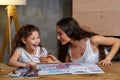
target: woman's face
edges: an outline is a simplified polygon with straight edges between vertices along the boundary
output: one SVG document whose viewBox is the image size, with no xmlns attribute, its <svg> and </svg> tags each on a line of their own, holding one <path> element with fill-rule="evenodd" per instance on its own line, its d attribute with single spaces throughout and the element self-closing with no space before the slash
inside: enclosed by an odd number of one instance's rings
<svg viewBox="0 0 120 80">
<path fill-rule="evenodd" d="M 70 40 L 71 40 L 63 30 L 58 27 L 60 26 L 57 26 L 57 31 L 58 35 L 57 33 L 57 38 L 61 43 L 63 45 L 68 44 L 66 43 L 70 42 Z"/>
</svg>

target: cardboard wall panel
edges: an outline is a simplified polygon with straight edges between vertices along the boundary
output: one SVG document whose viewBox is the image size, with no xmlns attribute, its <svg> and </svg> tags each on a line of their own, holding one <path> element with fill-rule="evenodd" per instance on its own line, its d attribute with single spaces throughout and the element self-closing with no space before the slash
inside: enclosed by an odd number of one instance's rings
<svg viewBox="0 0 120 80">
<path fill-rule="evenodd" d="M 119 3 L 120 5 L 120 0 L 73 0 L 73 17 L 78 21 L 80 25 L 85 25 L 89 27 L 91 31 L 104 35 L 113 36 L 120 36 L 120 7 Z"/>
</svg>

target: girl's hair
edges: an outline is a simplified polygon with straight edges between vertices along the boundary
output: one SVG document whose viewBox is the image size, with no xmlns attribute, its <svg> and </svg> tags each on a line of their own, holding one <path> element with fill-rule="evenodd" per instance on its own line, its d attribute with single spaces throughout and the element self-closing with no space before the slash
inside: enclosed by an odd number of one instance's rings
<svg viewBox="0 0 120 80">
<path fill-rule="evenodd" d="M 81 39 L 89 37 L 90 39 L 91 36 L 98 35 L 96 33 L 92 32 L 82 29 L 80 25 L 78 24 L 76 20 L 71 17 L 66 17 L 68 18 L 64 18 L 59 21 L 58 21 L 56 25 L 66 33 L 68 37 L 69 37 L 74 40 L 81 40 Z M 57 44 L 58 52 L 58 59 L 63 62 L 65 62 L 66 55 L 68 54 L 68 50 L 69 46 L 70 43 L 68 43 L 64 45 L 63 46 L 59 40 L 58 42 L 58 46 Z M 101 55 L 101 51 L 100 50 L 102 50 L 103 53 L 103 50 L 102 49 L 98 48 L 100 49 L 99 51 Z"/>
<path fill-rule="evenodd" d="M 28 25 L 23 25 L 17 32 L 14 38 L 13 42 L 12 55 L 13 53 L 17 47 L 23 47 L 24 49 L 25 45 L 22 41 L 22 38 L 26 38 L 25 39 L 29 37 L 31 34 L 32 36 L 32 32 L 35 31 L 37 31 L 40 35 L 40 32 L 38 28 L 33 25 L 27 24 Z M 39 45 L 41 47 L 42 47 L 40 43 Z"/>
</svg>

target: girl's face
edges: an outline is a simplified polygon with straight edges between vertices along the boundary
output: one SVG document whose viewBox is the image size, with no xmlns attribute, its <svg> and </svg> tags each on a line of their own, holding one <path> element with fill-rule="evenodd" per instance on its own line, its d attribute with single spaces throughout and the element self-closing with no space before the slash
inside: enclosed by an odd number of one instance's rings
<svg viewBox="0 0 120 80">
<path fill-rule="evenodd" d="M 61 43 L 63 45 L 68 44 L 66 43 L 70 42 L 70 40 L 71 40 L 63 30 L 58 27 L 60 26 L 57 26 L 57 31 L 58 35 L 57 33 L 57 38 Z"/>
<path fill-rule="evenodd" d="M 38 32 L 37 31 L 33 31 L 31 35 L 25 39 L 24 37 L 22 40 L 25 45 L 25 48 L 28 50 L 32 51 L 36 51 L 38 46 L 39 46 L 40 41 L 40 37 Z"/>
</svg>

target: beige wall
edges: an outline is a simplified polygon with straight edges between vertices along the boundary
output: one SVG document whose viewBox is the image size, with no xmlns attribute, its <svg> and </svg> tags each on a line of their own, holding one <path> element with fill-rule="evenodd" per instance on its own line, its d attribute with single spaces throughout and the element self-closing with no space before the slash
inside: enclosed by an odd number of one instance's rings
<svg viewBox="0 0 120 80">
<path fill-rule="evenodd" d="M 90 27 L 91 30 L 100 34 L 112 36 L 120 36 L 120 0 L 73 0 L 73 16 L 81 25 L 85 25 L 89 27 Z"/>
</svg>

